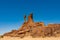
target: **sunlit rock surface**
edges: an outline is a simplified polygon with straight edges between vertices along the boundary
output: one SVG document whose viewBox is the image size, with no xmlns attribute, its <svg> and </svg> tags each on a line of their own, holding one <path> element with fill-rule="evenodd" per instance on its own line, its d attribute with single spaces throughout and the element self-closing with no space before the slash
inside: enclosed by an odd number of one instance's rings
<svg viewBox="0 0 60 40">
<path fill-rule="evenodd" d="M 3 36 L 7 36 L 16 37 L 21 37 L 22 38 L 26 36 L 36 37 L 40 37 L 43 36 L 41 37 L 50 36 L 48 37 L 52 36 L 56 36 L 60 35 L 60 24 L 48 24 L 46 27 L 43 22 L 34 22 L 33 18 L 33 14 L 31 14 L 28 16 L 28 20 L 26 20 L 26 16 L 24 16 L 24 21 L 25 21 L 21 27 L 17 30 L 13 30 L 10 32 L 4 34 Z"/>
</svg>

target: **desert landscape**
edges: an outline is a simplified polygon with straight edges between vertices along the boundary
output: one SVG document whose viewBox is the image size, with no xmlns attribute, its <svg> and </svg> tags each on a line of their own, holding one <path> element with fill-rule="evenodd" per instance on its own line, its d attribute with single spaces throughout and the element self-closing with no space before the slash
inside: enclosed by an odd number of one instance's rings
<svg viewBox="0 0 60 40">
<path fill-rule="evenodd" d="M 60 0 L 0 0 L 0 40 L 60 40 Z"/>
<path fill-rule="evenodd" d="M 60 24 L 48 24 L 46 27 L 43 22 L 34 22 L 33 18 L 33 14 L 31 12 L 29 16 L 28 15 L 28 20 L 26 20 L 26 14 L 24 17 L 24 22 L 22 26 L 17 30 L 13 30 L 10 32 L 8 32 L 4 34 L 1 36 L 0 35 L 0 40 L 60 40 Z"/>
</svg>

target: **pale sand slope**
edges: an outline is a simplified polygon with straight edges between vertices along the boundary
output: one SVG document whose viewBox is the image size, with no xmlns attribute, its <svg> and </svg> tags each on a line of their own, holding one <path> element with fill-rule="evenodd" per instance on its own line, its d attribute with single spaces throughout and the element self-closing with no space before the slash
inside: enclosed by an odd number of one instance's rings
<svg viewBox="0 0 60 40">
<path fill-rule="evenodd" d="M 41 38 L 43 37 L 38 38 L 26 37 L 22 38 L 16 37 L 3 37 L 5 38 L 0 38 L 0 40 L 60 40 L 60 37 L 49 37 Z"/>
</svg>

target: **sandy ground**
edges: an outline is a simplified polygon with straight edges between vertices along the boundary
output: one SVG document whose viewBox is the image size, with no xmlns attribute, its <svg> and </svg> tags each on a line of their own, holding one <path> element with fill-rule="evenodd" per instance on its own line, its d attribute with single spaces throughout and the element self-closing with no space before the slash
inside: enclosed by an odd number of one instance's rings
<svg viewBox="0 0 60 40">
<path fill-rule="evenodd" d="M 26 37 L 22 38 L 16 37 L 3 37 L 5 38 L 0 38 L 0 40 L 60 40 L 60 37 L 49 37 L 41 38 L 43 37 L 38 38 Z"/>
</svg>

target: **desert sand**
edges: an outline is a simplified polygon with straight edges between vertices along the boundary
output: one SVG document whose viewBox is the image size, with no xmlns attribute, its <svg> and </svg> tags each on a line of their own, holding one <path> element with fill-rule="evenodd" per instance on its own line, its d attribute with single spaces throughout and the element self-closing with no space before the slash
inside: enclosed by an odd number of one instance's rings
<svg viewBox="0 0 60 40">
<path fill-rule="evenodd" d="M 18 37 L 2 37 L 4 38 L 0 38 L 0 40 L 60 40 L 60 37 L 46 37 L 42 38 L 42 37 L 37 38 L 27 37 L 22 38 Z"/>
</svg>

